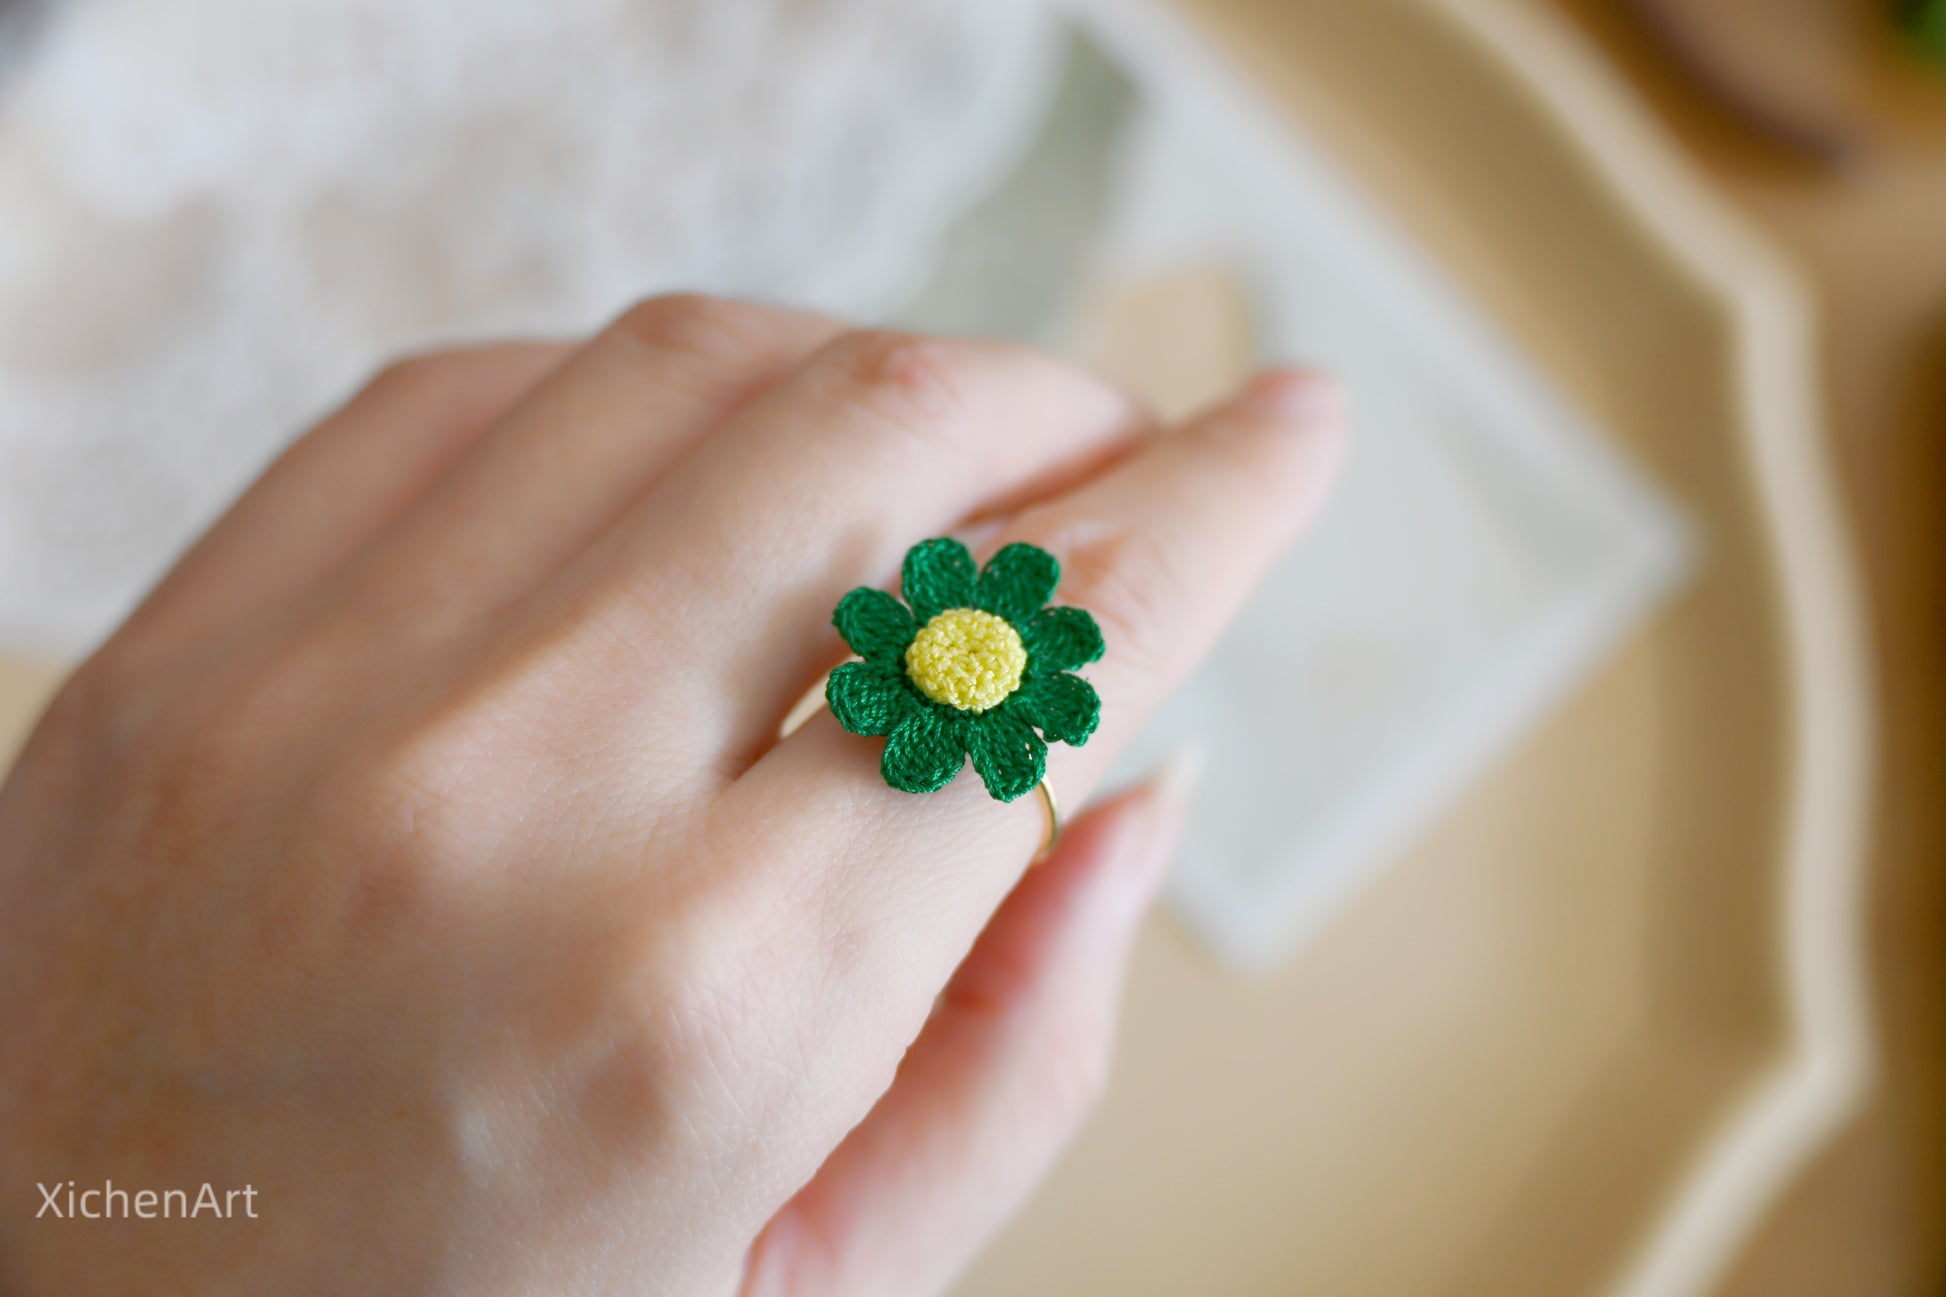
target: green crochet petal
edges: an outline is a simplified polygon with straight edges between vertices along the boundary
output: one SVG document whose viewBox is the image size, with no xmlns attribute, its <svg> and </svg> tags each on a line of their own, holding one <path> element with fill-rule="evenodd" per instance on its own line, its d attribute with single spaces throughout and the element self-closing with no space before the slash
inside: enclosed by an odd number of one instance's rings
<svg viewBox="0 0 1946 1297">
<path fill-rule="evenodd" d="M 1049 742 L 1063 742 L 1077 747 L 1085 744 L 1099 723 L 1101 708 L 1099 696 L 1090 684 L 1079 676 L 1061 672 L 1035 679 L 1008 703 L 1008 711 L 1038 729 Z"/>
<path fill-rule="evenodd" d="M 907 552 L 903 563 L 902 586 L 905 598 L 917 620 L 922 625 L 942 611 L 970 606 L 974 596 L 976 573 L 971 555 L 963 544 L 949 537 L 921 541 Z"/>
<path fill-rule="evenodd" d="M 1072 607 L 1044 608 L 1022 627 L 1023 640 L 1036 670 L 1070 671 L 1099 660 L 1105 654 L 1105 642 L 1096 620 L 1085 610 Z"/>
<path fill-rule="evenodd" d="M 1033 790 L 1044 777 L 1047 757 L 1046 745 L 1030 726 L 1008 706 L 982 715 L 967 726 L 967 746 L 974 766 L 991 796 L 1004 802 L 1009 802 Z"/>
<path fill-rule="evenodd" d="M 976 598 L 978 607 L 1013 622 L 1018 627 L 1023 626 L 1051 599 L 1060 577 L 1060 563 L 1048 552 L 1030 544 L 1016 542 L 1005 546 L 990 559 L 979 575 Z"/>
<path fill-rule="evenodd" d="M 885 745 L 881 767 L 886 782 L 894 788 L 911 793 L 927 793 L 936 791 L 950 783 L 965 763 L 966 749 L 958 721 L 946 717 L 940 709 L 919 705 L 909 712 L 891 733 Z"/>
<path fill-rule="evenodd" d="M 910 611 L 889 593 L 870 587 L 859 587 L 848 593 L 840 602 L 833 615 L 833 623 L 853 651 L 868 661 L 891 667 L 899 666 L 905 651 L 917 634 L 918 626 Z"/>
<path fill-rule="evenodd" d="M 833 714 L 843 728 L 854 734 L 873 736 L 890 734 L 912 710 L 924 706 L 910 689 L 902 672 L 880 664 L 855 662 L 842 665 L 831 674 L 826 685 L 826 698 Z"/>
</svg>

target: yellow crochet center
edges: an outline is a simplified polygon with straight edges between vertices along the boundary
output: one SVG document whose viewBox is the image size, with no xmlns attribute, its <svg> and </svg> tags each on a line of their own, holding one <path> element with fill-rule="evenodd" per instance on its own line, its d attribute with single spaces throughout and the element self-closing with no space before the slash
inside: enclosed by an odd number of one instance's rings
<svg viewBox="0 0 1946 1297">
<path fill-rule="evenodd" d="M 1001 703 L 1019 687 L 1028 657 L 1018 632 L 1005 619 L 984 611 L 962 608 L 943 612 L 929 620 L 906 651 L 905 664 L 908 675 L 928 699 L 966 711 L 983 712 Z"/>
</svg>

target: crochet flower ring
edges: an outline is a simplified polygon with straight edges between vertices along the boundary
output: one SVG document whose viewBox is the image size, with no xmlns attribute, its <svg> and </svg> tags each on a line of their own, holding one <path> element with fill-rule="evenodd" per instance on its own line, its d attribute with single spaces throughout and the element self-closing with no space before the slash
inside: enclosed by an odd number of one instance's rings
<svg viewBox="0 0 1946 1297">
<path fill-rule="evenodd" d="M 1032 544 L 1010 543 L 978 571 L 966 547 L 953 539 L 930 539 L 915 545 L 905 556 L 902 577 L 904 603 L 882 590 L 860 586 L 840 600 L 832 621 L 861 661 L 840 666 L 828 679 L 825 696 L 838 722 L 852 734 L 886 737 L 881 769 L 888 785 L 914 794 L 936 791 L 952 781 L 969 758 L 992 797 L 1009 802 L 1035 789 L 1045 777 L 1047 741 L 1083 745 L 1099 723 L 1100 699 L 1091 685 L 1071 672 L 1103 657 L 1104 641 L 1093 616 L 1079 608 L 1046 606 L 1060 580 L 1059 562 Z"/>
</svg>

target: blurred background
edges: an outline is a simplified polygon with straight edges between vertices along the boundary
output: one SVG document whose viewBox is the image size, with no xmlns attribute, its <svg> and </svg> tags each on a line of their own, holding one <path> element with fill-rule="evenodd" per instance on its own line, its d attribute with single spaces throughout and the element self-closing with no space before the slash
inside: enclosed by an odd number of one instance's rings
<svg viewBox="0 0 1946 1297">
<path fill-rule="evenodd" d="M 1115 1087 L 1078 1149 L 965 1285 L 966 1293 L 1936 1294 L 1946 1283 L 1946 89 L 1946 3 L 1851 0 L 1175 0 L 1162 4 L 843 0 L 0 0 L 0 751 L 16 743 L 49 690 L 272 454 L 392 353 L 476 337 L 587 331 L 645 293 L 701 288 L 926 329 L 1019 336 L 1106 368 L 1170 414 L 1189 410 L 1265 359 L 1323 364 L 1345 375 L 1360 428 L 1351 471 L 1324 521 L 1151 736 L 1155 749 L 1200 733 L 1219 759 L 1164 917 L 1144 936 Z"/>
</svg>

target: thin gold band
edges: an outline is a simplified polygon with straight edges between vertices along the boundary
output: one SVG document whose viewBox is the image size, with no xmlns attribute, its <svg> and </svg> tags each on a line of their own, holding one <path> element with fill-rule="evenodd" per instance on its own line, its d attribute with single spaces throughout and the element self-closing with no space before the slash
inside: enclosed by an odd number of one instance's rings
<svg viewBox="0 0 1946 1297">
<path fill-rule="evenodd" d="M 1053 853 L 1061 835 L 1063 824 L 1057 796 L 1049 778 L 1044 777 L 1037 786 L 1047 814 L 1048 826 L 1042 845 L 1029 863 L 1038 864 Z"/>
<path fill-rule="evenodd" d="M 1058 798 L 1050 779 L 1044 776 L 1037 788 L 1047 816 L 1047 828 L 1043 839 L 1030 863 L 1037 864 L 1046 859 L 1056 849 L 1064 825 Z M 807 692 L 785 717 L 779 728 L 779 742 L 789 736 L 822 707 L 830 674 L 828 671 L 812 689 Z"/>
</svg>

